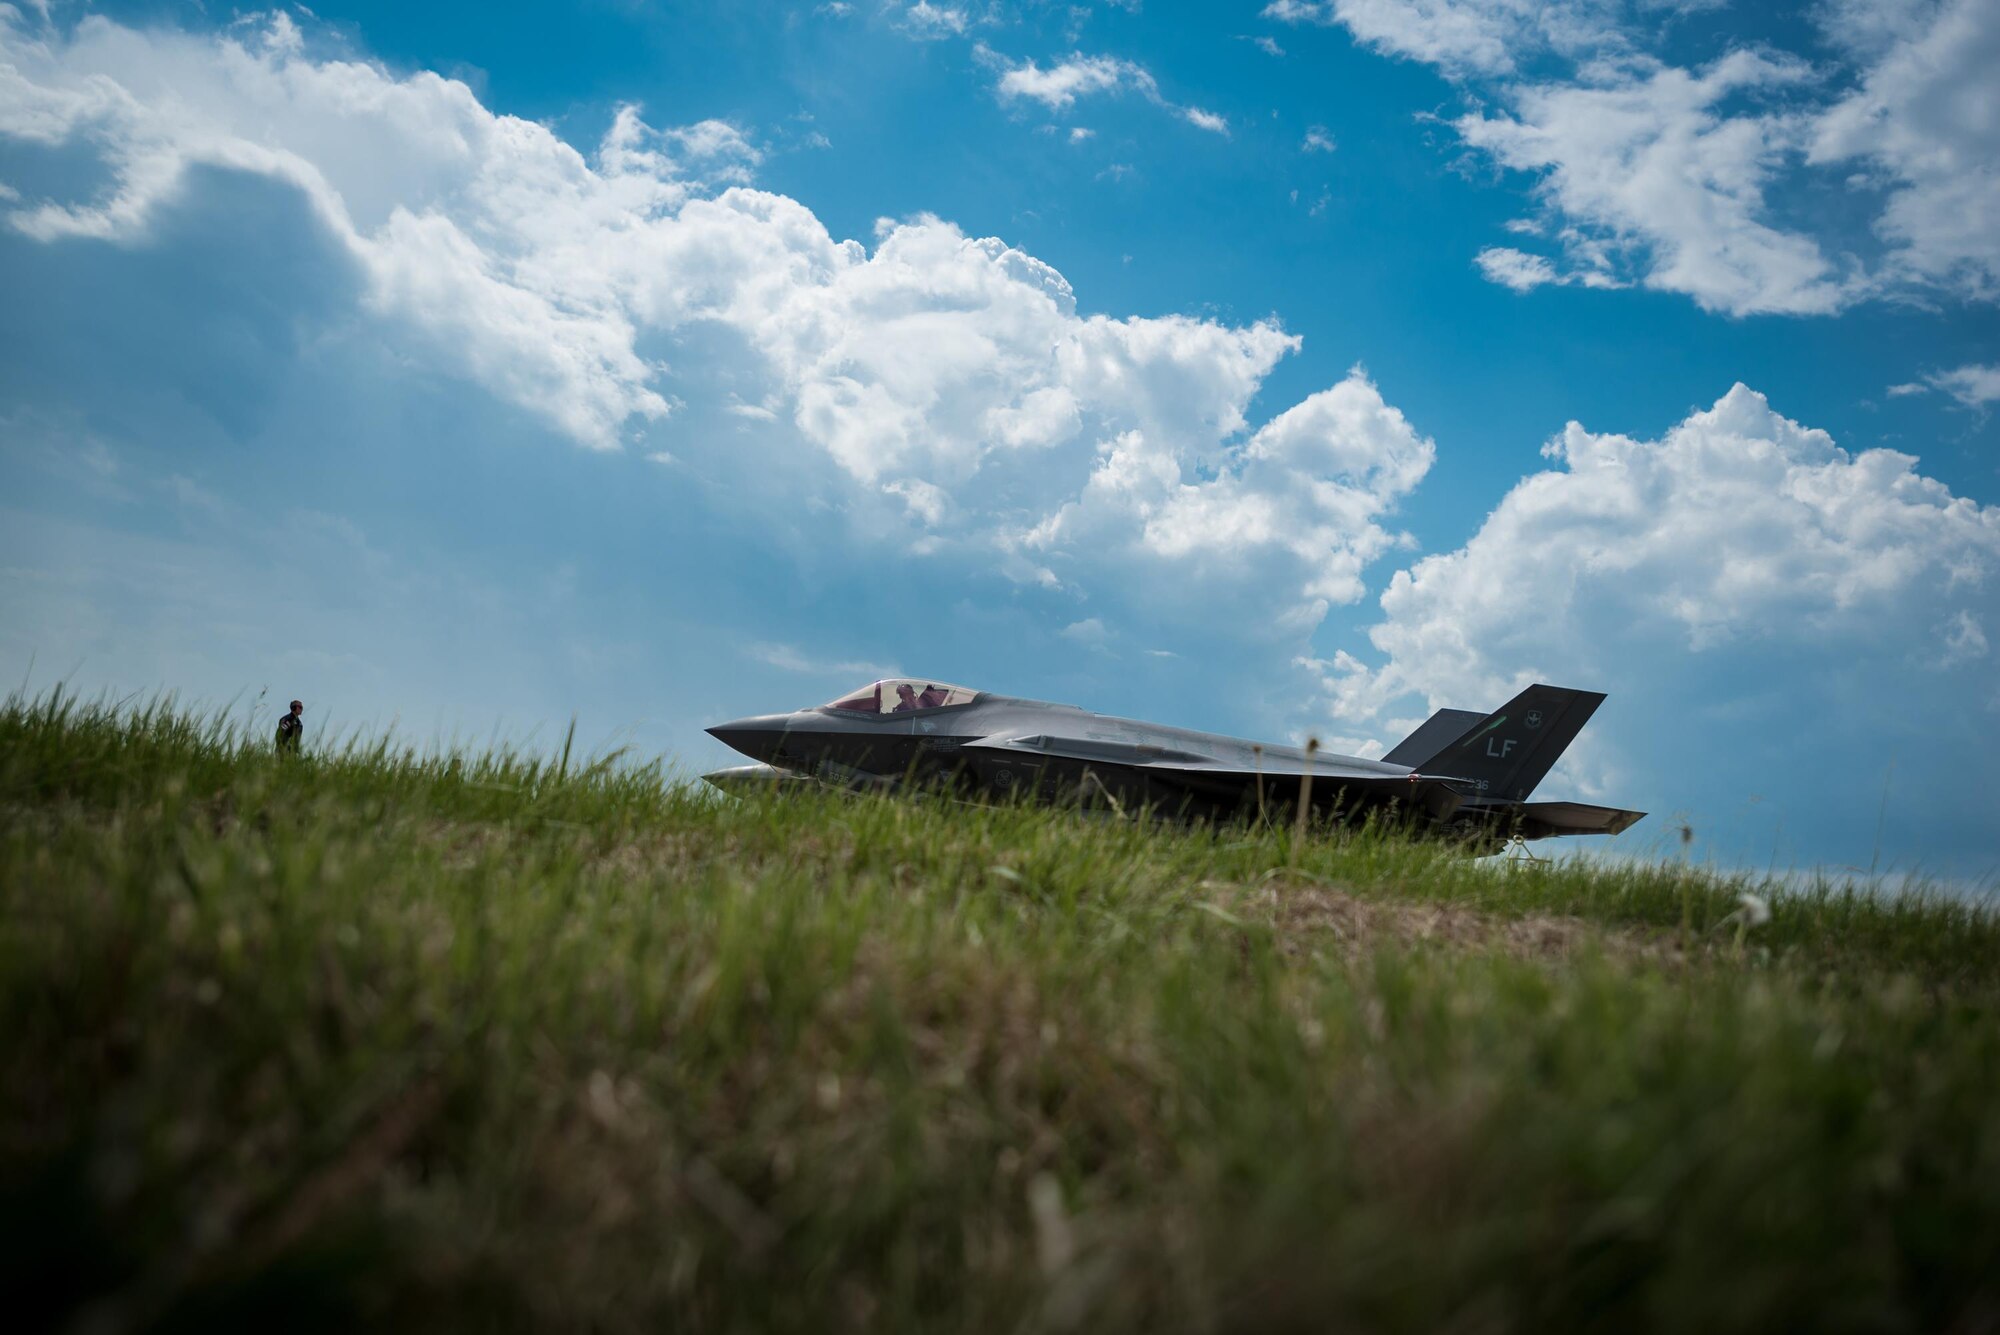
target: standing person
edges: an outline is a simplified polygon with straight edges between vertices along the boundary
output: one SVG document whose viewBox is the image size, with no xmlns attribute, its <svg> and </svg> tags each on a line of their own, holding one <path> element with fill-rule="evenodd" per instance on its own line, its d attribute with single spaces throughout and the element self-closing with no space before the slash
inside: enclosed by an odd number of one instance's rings
<svg viewBox="0 0 2000 1335">
<path fill-rule="evenodd" d="M 302 702 L 294 699 L 290 704 L 290 712 L 281 718 L 277 727 L 276 748 L 279 755 L 295 755 L 299 753 L 303 733 Z"/>
</svg>

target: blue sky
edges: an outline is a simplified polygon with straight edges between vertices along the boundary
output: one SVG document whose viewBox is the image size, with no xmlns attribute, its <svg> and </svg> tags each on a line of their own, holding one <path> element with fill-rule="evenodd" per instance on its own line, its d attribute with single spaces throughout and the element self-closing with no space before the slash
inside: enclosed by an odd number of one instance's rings
<svg viewBox="0 0 2000 1335">
<path fill-rule="evenodd" d="M 702 724 L 823 699 L 891 668 L 1215 730 L 1371 751 L 1440 705 L 1489 708 L 1533 678 L 1606 690 L 1611 698 L 1546 790 L 1656 812 L 1614 847 L 1643 850 L 1685 818 L 1705 855 L 1732 866 L 1887 866 L 1978 880 L 1995 872 L 2000 609 L 2000 110 L 1987 88 L 2000 51 L 1995 0 L 1774 7 L 1637 0 L 1281 0 L 1274 4 L 646 4 L 341 4 L 245 13 L 177 3 L 0 6 L 0 669 L 93 690 L 306 699 L 315 726 L 473 739 L 578 730 L 702 767 L 721 759 Z"/>
</svg>

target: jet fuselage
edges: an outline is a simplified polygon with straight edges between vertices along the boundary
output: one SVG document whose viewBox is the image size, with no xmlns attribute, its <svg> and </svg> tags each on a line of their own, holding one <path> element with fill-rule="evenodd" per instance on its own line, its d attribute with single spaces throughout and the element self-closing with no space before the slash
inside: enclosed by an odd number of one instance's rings
<svg viewBox="0 0 2000 1335">
<path fill-rule="evenodd" d="M 1079 707 L 1004 696 L 913 679 L 888 679 L 824 706 L 734 720 L 707 731 L 760 764 L 705 775 L 719 787 L 780 780 L 818 782 L 853 788 L 931 787 L 975 797 L 1089 802 L 1189 819 L 1219 820 L 1294 812 L 1302 801 L 1317 815 L 1344 818 L 1387 809 L 1423 828 L 1490 849 L 1512 837 L 1619 832 L 1644 814 L 1571 803 L 1529 803 L 1525 798 L 1604 697 L 1537 684 L 1491 715 L 1442 709 L 1380 761 L 1092 713 Z"/>
</svg>

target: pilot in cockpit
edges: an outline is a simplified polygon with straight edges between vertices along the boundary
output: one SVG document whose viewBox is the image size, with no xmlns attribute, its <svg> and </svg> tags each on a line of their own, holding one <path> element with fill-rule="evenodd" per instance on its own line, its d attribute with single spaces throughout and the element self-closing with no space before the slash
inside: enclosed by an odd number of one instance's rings
<svg viewBox="0 0 2000 1335">
<path fill-rule="evenodd" d="M 896 687 L 898 702 L 890 712 L 894 713 L 907 712 L 926 707 L 921 701 L 913 685 L 908 682 L 902 682 Z"/>
</svg>

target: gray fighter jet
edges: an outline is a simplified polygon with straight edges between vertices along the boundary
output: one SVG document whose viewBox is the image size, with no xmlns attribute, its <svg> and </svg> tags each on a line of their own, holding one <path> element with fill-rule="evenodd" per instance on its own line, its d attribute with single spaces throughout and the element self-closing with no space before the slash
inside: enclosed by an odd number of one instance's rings
<svg viewBox="0 0 2000 1335">
<path fill-rule="evenodd" d="M 973 797 L 1096 803 L 1129 812 L 1145 810 L 1185 819 L 1218 821 L 1294 815 L 1303 800 L 1314 817 L 1353 822 L 1373 813 L 1404 820 L 1416 831 L 1461 841 L 1474 852 L 1495 852 L 1513 838 L 1621 833 L 1646 813 L 1568 802 L 1529 802 L 1528 796 L 1606 697 L 1537 683 L 1491 714 L 1443 708 L 1378 761 L 1243 740 L 1097 714 L 1077 707 L 1022 699 L 912 678 L 879 680 L 824 706 L 736 720 L 707 729 L 718 740 L 761 763 L 716 771 L 703 777 L 721 789 L 776 783 L 818 783 L 856 789 L 940 788 Z"/>
</svg>

